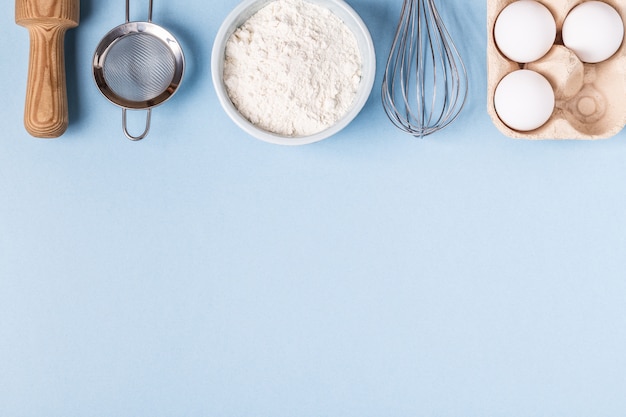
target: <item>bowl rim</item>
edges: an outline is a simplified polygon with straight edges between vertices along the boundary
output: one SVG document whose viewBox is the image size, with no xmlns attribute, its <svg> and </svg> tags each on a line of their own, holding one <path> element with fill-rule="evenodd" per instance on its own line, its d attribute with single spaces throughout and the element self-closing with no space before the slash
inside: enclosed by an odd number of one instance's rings
<svg viewBox="0 0 626 417">
<path fill-rule="evenodd" d="M 354 100 L 349 110 L 333 125 L 317 133 L 311 135 L 296 137 L 286 136 L 267 131 L 254 125 L 241 114 L 230 100 L 222 79 L 225 46 L 231 34 L 246 20 L 254 13 L 275 0 L 243 0 L 226 16 L 217 33 L 213 44 L 211 58 L 211 73 L 213 85 L 222 108 L 234 123 L 251 136 L 266 142 L 282 145 L 303 145 L 317 142 L 332 136 L 347 126 L 360 112 L 370 97 L 376 74 L 376 59 L 375 50 L 371 35 L 367 26 L 356 11 L 343 0 L 302 0 L 307 2 L 328 8 L 333 14 L 337 15 L 336 10 L 340 10 L 353 21 L 349 24 L 344 17 L 338 16 L 354 34 L 358 41 L 359 37 L 366 42 L 358 42 L 362 61 L 362 77 Z"/>
</svg>

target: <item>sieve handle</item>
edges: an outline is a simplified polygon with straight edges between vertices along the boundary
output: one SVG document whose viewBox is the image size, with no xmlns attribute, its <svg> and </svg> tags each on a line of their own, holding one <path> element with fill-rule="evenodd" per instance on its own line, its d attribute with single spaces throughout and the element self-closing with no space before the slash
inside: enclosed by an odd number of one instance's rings
<svg viewBox="0 0 626 417">
<path fill-rule="evenodd" d="M 149 0 L 148 18 L 147 22 L 152 22 L 153 6 L 153 0 Z M 130 0 L 126 0 L 126 15 L 125 19 L 126 23 L 130 22 Z"/>
<path fill-rule="evenodd" d="M 133 141 L 137 141 L 142 139 L 146 137 L 149 132 L 151 119 L 151 109 L 147 109 L 146 122 L 144 132 L 138 136 L 134 136 L 129 133 L 127 126 L 127 109 L 123 107 L 122 112 L 122 119 L 123 131 L 127 138 Z"/>
<path fill-rule="evenodd" d="M 64 37 L 67 27 L 48 24 L 28 25 L 30 40 L 30 53 L 27 84 L 24 119 L 25 128 L 32 136 L 42 138 L 52 138 L 61 136 L 67 128 L 69 123 L 64 58 Z"/>
</svg>

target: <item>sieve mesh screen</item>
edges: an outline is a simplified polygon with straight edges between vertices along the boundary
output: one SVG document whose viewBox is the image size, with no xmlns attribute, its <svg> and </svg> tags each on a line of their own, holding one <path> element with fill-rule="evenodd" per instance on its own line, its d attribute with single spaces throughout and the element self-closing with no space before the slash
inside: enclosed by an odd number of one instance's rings
<svg viewBox="0 0 626 417">
<path fill-rule="evenodd" d="M 103 75 L 110 89 L 119 96 L 130 101 L 140 102 L 154 99 L 167 89 L 175 74 L 175 59 L 170 50 L 161 40 L 147 33 L 136 33 L 121 38 L 110 48 L 103 64 Z"/>
</svg>

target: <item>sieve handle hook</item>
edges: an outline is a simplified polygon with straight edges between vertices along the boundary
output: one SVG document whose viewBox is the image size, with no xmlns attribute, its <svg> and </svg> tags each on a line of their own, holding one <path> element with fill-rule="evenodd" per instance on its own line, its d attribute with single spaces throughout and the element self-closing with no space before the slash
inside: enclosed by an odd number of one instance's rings
<svg viewBox="0 0 626 417">
<path fill-rule="evenodd" d="M 122 117 L 123 131 L 127 138 L 133 141 L 138 141 L 144 138 L 148 135 L 150 129 L 151 115 L 151 109 L 147 109 L 146 122 L 145 129 L 142 134 L 138 136 L 134 136 L 129 133 L 127 126 L 127 109 L 123 108 L 122 111 Z"/>
<path fill-rule="evenodd" d="M 130 20 L 130 0 L 126 0 L 126 22 L 127 24 Z M 153 6 L 153 0 L 150 0 L 149 3 L 148 22 L 152 22 Z"/>
</svg>

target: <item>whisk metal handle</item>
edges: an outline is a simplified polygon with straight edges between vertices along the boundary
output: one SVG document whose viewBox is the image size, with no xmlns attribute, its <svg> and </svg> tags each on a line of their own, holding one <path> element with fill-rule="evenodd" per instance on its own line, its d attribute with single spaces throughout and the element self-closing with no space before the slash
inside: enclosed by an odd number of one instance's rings
<svg viewBox="0 0 626 417">
<path fill-rule="evenodd" d="M 127 138 L 133 141 L 138 141 L 144 138 L 148 135 L 150 129 L 151 115 L 151 109 L 147 109 L 146 122 L 144 132 L 138 136 L 134 136 L 129 133 L 127 126 L 127 109 L 123 107 L 122 112 L 122 119 L 123 131 Z"/>
</svg>

